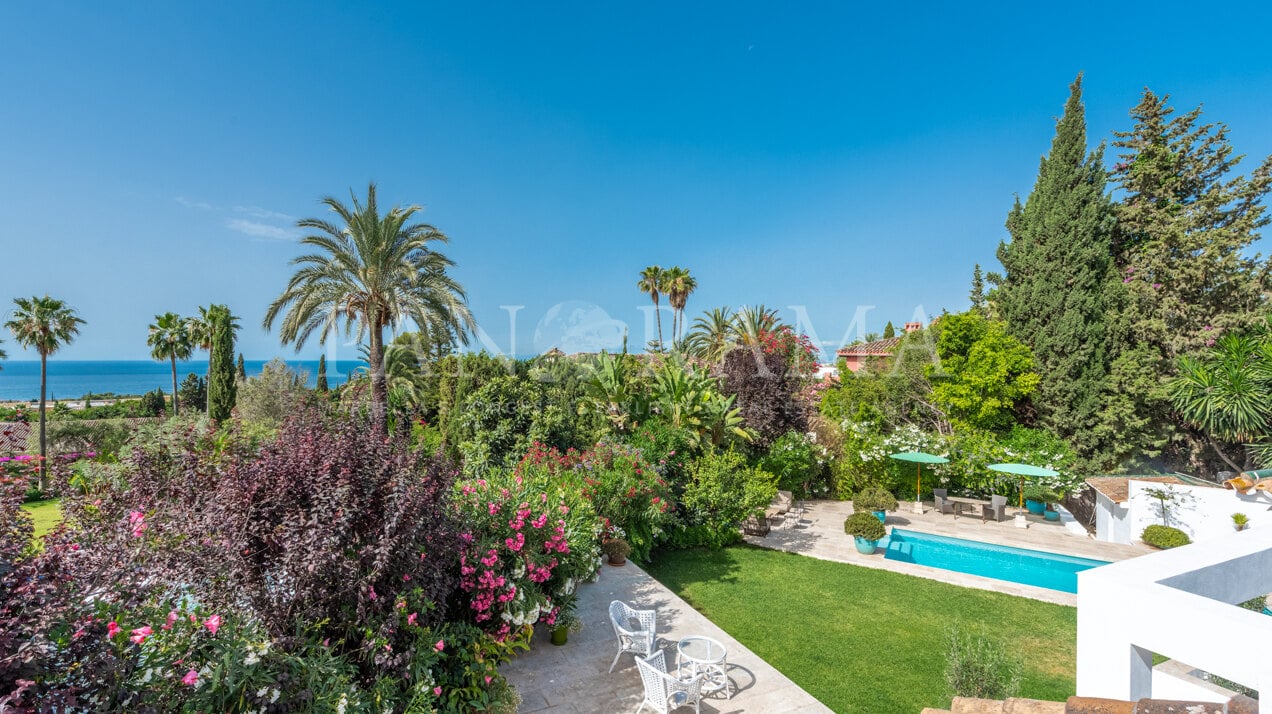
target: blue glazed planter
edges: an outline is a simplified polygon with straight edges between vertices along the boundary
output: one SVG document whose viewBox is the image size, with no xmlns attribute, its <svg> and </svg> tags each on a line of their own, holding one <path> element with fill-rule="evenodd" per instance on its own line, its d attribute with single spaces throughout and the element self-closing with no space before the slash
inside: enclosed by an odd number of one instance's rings
<svg viewBox="0 0 1272 714">
<path fill-rule="evenodd" d="M 869 555 L 874 553 L 877 548 L 878 542 L 879 541 L 867 539 L 854 535 L 855 545 L 859 553 Z"/>
<path fill-rule="evenodd" d="M 886 511 L 882 510 L 878 510 L 876 511 L 872 511 L 872 514 L 882 523 L 886 523 Z"/>
<path fill-rule="evenodd" d="M 1045 503 L 1043 502 L 1026 499 L 1025 504 L 1027 511 L 1034 515 L 1042 515 L 1045 510 Z"/>
<path fill-rule="evenodd" d="M 1043 513 L 1045 520 L 1050 521 L 1059 521 L 1059 515 L 1058 511 L 1047 510 Z"/>
</svg>

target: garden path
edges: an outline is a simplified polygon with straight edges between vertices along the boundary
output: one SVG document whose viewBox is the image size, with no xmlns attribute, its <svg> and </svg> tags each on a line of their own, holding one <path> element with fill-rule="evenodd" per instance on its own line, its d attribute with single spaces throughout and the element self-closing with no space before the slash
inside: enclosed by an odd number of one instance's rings
<svg viewBox="0 0 1272 714">
<path fill-rule="evenodd" d="M 635 712 L 643 699 L 643 688 L 632 654 L 624 654 L 612 674 L 607 671 L 617 650 L 615 638 L 607 616 L 610 601 L 622 600 L 640 609 L 657 609 L 659 645 L 665 650 L 669 666 L 674 666 L 676 642 L 686 635 L 707 635 L 723 644 L 728 654 L 729 673 L 736 690 L 730 700 L 717 693 L 703 699 L 701 710 L 704 714 L 726 714 L 774 712 L 789 714 L 826 713 L 830 710 L 631 562 L 622 567 L 603 566 L 599 582 L 580 586 L 576 611 L 585 623 L 581 632 L 570 635 L 568 644 L 558 647 L 549 642 L 547 628 L 538 627 L 531 647 L 501 669 L 523 698 L 519 712 L 545 714 Z"/>
<path fill-rule="evenodd" d="M 1000 592 L 1075 607 L 1077 598 L 1073 594 L 914 564 L 884 559 L 882 551 L 867 556 L 857 552 L 852 538 L 844 533 L 843 522 L 853 512 L 851 503 L 844 501 L 808 501 L 799 522 L 787 528 L 774 527 L 767 536 L 746 536 L 747 542 L 762 547 L 792 552 L 817 558 L 894 571 L 963 586 Z M 1119 561 L 1154 551 L 1143 544 L 1124 545 L 1098 541 L 1088 536 L 1076 535 L 1060 524 L 1030 516 L 1028 528 L 1016 528 L 1011 518 L 1003 522 L 983 522 L 976 516 L 955 516 L 934 511 L 930 503 L 924 504 L 924 514 L 911 512 L 913 503 L 901 503 L 898 511 L 888 513 L 886 525 L 939 535 L 1107 561 Z"/>
</svg>

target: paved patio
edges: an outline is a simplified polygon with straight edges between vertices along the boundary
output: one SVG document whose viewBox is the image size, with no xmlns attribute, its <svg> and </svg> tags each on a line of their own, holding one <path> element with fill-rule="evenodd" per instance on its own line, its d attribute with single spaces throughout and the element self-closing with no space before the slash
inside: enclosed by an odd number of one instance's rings
<svg viewBox="0 0 1272 714">
<path fill-rule="evenodd" d="M 618 648 L 608 617 L 609 602 L 620 599 L 641 609 L 657 609 L 659 643 L 673 665 L 677 640 L 688 635 L 708 635 L 724 645 L 728 654 L 729 674 L 735 688 L 731 700 L 718 693 L 703 699 L 701 712 L 715 714 L 778 712 L 793 714 L 827 713 L 831 711 L 631 562 L 622 567 L 602 567 L 600 581 L 579 588 L 577 611 L 585 623 L 582 632 L 571 635 L 566 646 L 553 646 L 549 641 L 547 628 L 538 628 L 531 648 L 503 667 L 503 672 L 522 697 L 521 712 L 545 714 L 635 712 L 643 699 L 643 688 L 632 654 L 624 654 L 612 674 L 607 671 Z"/>
<path fill-rule="evenodd" d="M 885 559 L 881 551 L 869 556 L 857 552 L 852 538 L 843 532 L 843 521 L 853 512 L 851 503 L 842 501 L 810 501 L 805 504 L 807 509 L 797 525 L 786 528 L 774 527 L 766 537 L 746 536 L 747 542 L 762 547 L 793 552 L 817 558 L 894 571 L 963 586 L 1000 592 L 1071 606 L 1076 606 L 1076 595 L 1037 587 Z M 1011 518 L 1003 522 L 982 522 L 978 516 L 955 516 L 934 511 L 931 503 L 924 504 L 924 514 L 911 512 L 913 502 L 900 504 L 898 511 L 888 513 L 886 525 L 939 535 L 1107 561 L 1119 561 L 1153 552 L 1151 548 L 1142 544 L 1125 545 L 1103 542 L 1086 535 L 1076 535 L 1058 522 L 1048 522 L 1039 517 L 1029 517 L 1029 528 L 1016 528 Z"/>
</svg>

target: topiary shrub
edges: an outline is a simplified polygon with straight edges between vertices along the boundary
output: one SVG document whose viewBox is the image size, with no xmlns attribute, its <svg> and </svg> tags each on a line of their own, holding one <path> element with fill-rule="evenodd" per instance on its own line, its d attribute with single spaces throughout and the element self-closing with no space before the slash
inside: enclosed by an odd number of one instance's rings
<svg viewBox="0 0 1272 714">
<path fill-rule="evenodd" d="M 1187 534 L 1177 528 L 1160 525 L 1151 525 L 1145 528 L 1140 539 L 1146 544 L 1159 549 L 1168 549 L 1190 544 L 1191 540 Z"/>
<path fill-rule="evenodd" d="M 846 534 L 859 538 L 876 541 L 886 537 L 886 528 L 874 515 L 867 511 L 859 511 L 845 519 L 844 528 Z"/>
<path fill-rule="evenodd" d="M 898 502 L 891 492 L 881 488 L 867 488 L 858 493 L 853 499 L 854 509 L 861 511 L 881 511 L 896 510 Z"/>
</svg>

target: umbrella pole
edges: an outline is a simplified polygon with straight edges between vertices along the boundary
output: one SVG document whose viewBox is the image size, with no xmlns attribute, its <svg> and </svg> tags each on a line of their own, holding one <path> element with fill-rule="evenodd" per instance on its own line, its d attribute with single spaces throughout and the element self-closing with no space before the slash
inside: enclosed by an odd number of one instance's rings
<svg viewBox="0 0 1272 714">
<path fill-rule="evenodd" d="M 922 509 L 920 493 L 921 475 L 921 463 L 916 462 L 916 499 L 915 501 L 914 512 L 921 515 L 923 511 Z"/>
</svg>

